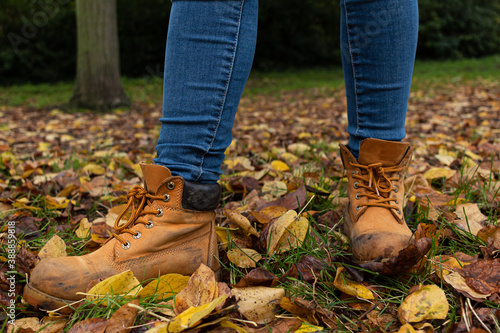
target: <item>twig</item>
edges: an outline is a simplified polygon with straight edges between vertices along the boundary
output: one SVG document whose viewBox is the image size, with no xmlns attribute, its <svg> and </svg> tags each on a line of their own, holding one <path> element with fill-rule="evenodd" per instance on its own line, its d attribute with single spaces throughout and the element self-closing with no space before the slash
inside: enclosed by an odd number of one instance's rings
<svg viewBox="0 0 500 333">
<path fill-rule="evenodd" d="M 474 310 L 472 306 L 471 302 L 469 298 L 467 298 L 467 301 L 466 301 L 471 310 L 474 315 L 478 320 L 480 322 L 484 329 L 490 333 L 492 333 L 492 332 L 485 324 L 480 318 Z"/>
</svg>

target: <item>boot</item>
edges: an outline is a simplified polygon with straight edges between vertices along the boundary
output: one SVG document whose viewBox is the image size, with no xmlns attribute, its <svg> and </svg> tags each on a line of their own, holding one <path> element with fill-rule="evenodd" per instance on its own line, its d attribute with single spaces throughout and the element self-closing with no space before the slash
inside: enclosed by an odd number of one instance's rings
<svg viewBox="0 0 500 333">
<path fill-rule="evenodd" d="M 348 193 L 349 203 L 346 207 L 344 214 L 344 230 L 351 242 L 351 246 L 355 261 L 360 263 L 394 257 L 409 244 L 412 233 L 405 222 L 403 214 L 404 186 L 404 177 L 412 156 L 412 147 L 407 143 L 386 141 L 375 139 L 366 139 L 361 143 L 358 162 L 346 146 L 340 145 L 341 156 L 348 179 Z"/>
<path fill-rule="evenodd" d="M 127 208 L 132 210 L 131 216 L 125 224 L 117 225 L 122 216 L 118 217 L 112 237 L 99 249 L 89 254 L 81 256 L 51 258 L 43 260 L 34 268 L 29 279 L 29 284 L 25 287 L 23 297 L 31 305 L 38 309 L 54 310 L 81 299 L 86 296 L 75 294 L 79 292 L 85 292 L 95 283 L 111 276 L 130 269 L 140 282 L 170 273 L 190 275 L 203 263 L 217 272 L 219 268 L 217 243 L 215 229 L 215 215 L 214 210 L 218 205 L 220 197 L 220 184 L 203 184 L 186 181 L 178 176 L 172 176 L 169 170 L 164 166 L 141 164 L 146 187 L 134 186 L 128 193 L 128 203 Z"/>
</svg>

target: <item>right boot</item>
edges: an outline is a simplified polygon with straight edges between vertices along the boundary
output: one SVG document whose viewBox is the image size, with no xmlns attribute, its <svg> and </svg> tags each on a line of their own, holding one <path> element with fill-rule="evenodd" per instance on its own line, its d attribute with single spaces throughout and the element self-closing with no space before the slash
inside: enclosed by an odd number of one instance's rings
<svg viewBox="0 0 500 333">
<path fill-rule="evenodd" d="M 204 184 L 186 181 L 181 177 L 172 175 L 168 168 L 158 165 L 141 164 L 146 187 L 134 186 L 128 193 L 128 205 L 115 224 L 115 233 L 101 248 L 87 255 L 44 259 L 32 271 L 22 297 L 31 305 L 38 309 L 55 310 L 80 300 L 86 296 L 75 293 L 85 292 L 97 282 L 130 269 L 141 283 L 168 273 L 176 273 L 190 276 L 201 264 L 205 264 L 217 273 L 219 269 L 217 241 L 215 229 L 215 211 L 220 199 L 220 184 Z M 118 224 L 127 209 L 132 209 L 132 215 L 125 224 Z M 66 307 L 64 312 L 71 312 L 70 308 Z"/>
</svg>

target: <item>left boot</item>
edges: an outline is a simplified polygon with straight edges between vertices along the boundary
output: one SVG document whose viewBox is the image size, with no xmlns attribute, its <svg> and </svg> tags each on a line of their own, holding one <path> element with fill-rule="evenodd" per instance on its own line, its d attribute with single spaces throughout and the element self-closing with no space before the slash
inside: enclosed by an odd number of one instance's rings
<svg viewBox="0 0 500 333">
<path fill-rule="evenodd" d="M 412 233 L 405 222 L 403 212 L 404 190 L 404 177 L 413 153 L 412 147 L 407 143 L 387 141 L 375 139 L 365 139 L 361 144 L 358 161 L 354 157 L 346 146 L 340 145 L 341 156 L 348 179 L 348 194 L 349 202 L 344 213 L 344 230 L 351 242 L 351 247 L 355 261 L 362 263 L 387 258 L 396 257 L 400 251 L 406 247 L 411 239 Z"/>
</svg>

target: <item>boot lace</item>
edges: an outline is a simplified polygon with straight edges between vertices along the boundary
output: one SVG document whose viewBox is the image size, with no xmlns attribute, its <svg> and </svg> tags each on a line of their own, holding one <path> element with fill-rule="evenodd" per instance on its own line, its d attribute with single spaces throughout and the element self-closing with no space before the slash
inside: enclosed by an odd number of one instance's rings
<svg viewBox="0 0 500 333">
<path fill-rule="evenodd" d="M 352 163 L 353 167 L 361 169 L 361 174 L 353 173 L 352 177 L 357 180 L 354 183 L 354 188 L 362 188 L 366 190 L 357 194 L 357 198 L 362 197 L 366 197 L 371 200 L 368 202 L 359 204 L 356 209 L 359 209 L 364 206 L 371 207 L 379 207 L 392 210 L 393 209 L 400 213 L 397 199 L 390 196 L 392 191 L 398 192 L 398 187 L 391 182 L 398 181 L 400 177 L 399 173 L 405 166 L 397 167 L 399 166 L 382 167 L 382 163 L 375 163 L 367 166 L 359 164 Z M 397 172 L 397 175 L 390 177 L 389 175 Z"/>
<path fill-rule="evenodd" d="M 128 248 L 131 244 L 119 235 L 125 233 L 131 234 L 135 238 L 139 238 L 141 233 L 129 229 L 138 223 L 146 225 L 151 225 L 151 222 L 138 219 L 139 217 L 150 214 L 154 214 L 158 216 L 164 213 L 160 210 L 144 210 L 146 203 L 150 203 L 154 200 L 161 200 L 165 197 L 161 195 L 153 195 L 140 186 L 136 185 L 129 190 L 127 196 L 128 202 L 124 210 L 117 218 L 114 225 L 115 232 L 110 234 L 115 238 L 121 242 L 123 248 Z M 130 208 L 131 210 L 131 215 L 127 222 L 121 225 L 120 224 L 121 219 Z"/>
</svg>

